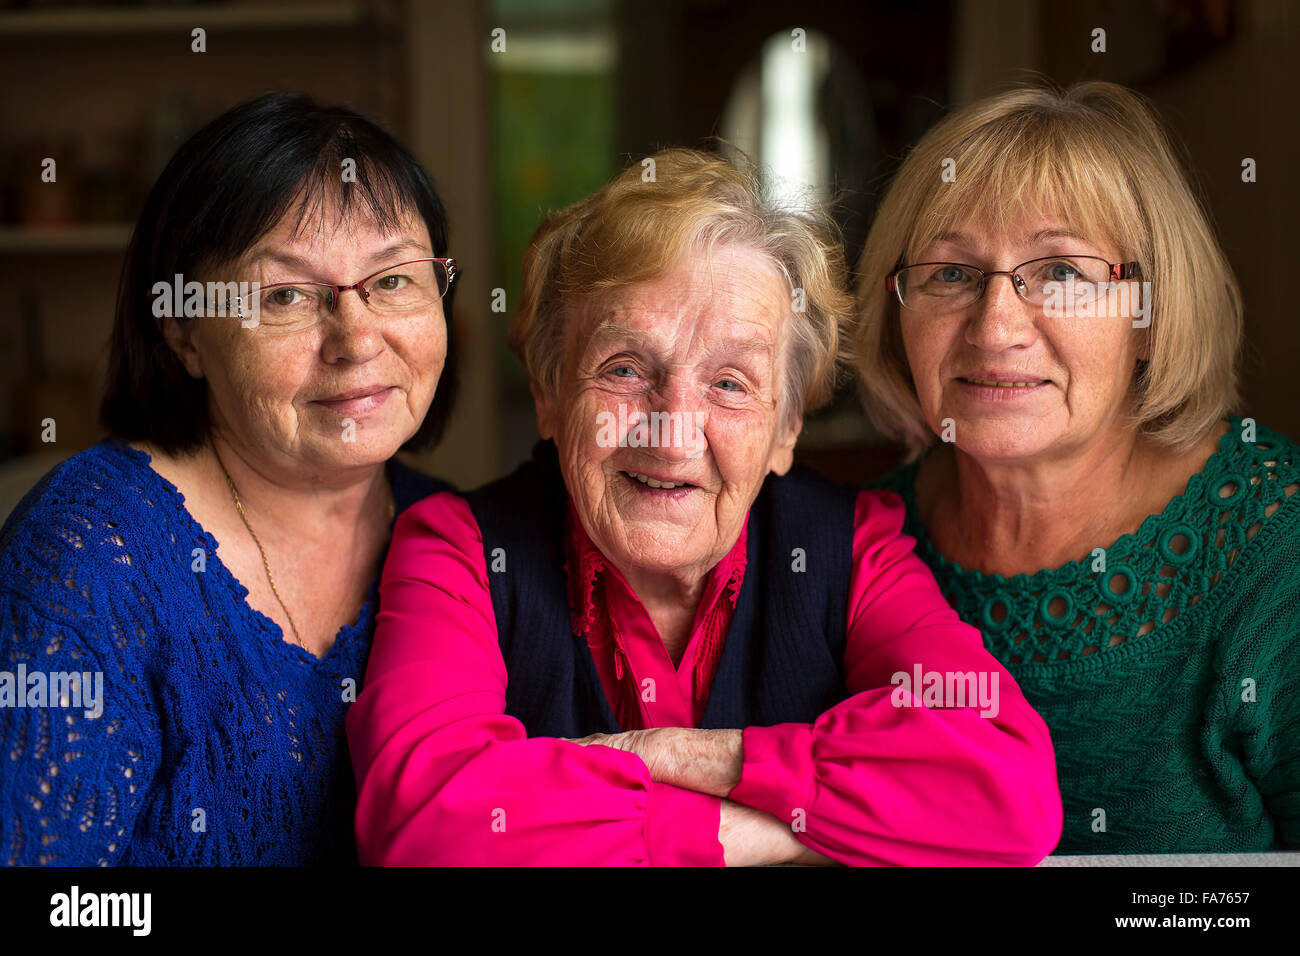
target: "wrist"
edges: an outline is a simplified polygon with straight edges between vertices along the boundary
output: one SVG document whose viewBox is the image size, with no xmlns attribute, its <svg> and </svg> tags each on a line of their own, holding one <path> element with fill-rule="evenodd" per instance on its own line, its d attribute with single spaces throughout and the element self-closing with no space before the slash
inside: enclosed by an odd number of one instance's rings
<svg viewBox="0 0 1300 956">
<path fill-rule="evenodd" d="M 788 842 L 794 837 L 776 818 L 768 813 L 723 799 L 721 804 L 718 839 L 723 848 L 725 866 L 757 866 L 784 863 L 793 859 L 796 849 Z"/>
<path fill-rule="evenodd" d="M 725 798 L 740 781 L 743 767 L 743 731 L 730 729 L 707 730 L 691 729 L 679 729 L 669 742 L 675 757 L 673 763 L 677 785 L 710 795 Z"/>
</svg>

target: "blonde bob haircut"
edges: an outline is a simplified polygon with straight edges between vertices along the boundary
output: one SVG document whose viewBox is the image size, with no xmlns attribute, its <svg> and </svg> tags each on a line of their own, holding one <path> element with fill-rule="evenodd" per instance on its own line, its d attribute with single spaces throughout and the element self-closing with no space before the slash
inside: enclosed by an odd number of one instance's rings
<svg viewBox="0 0 1300 956">
<path fill-rule="evenodd" d="M 963 221 L 1002 232 L 1026 214 L 1045 213 L 1063 218 L 1074 233 L 1119 247 L 1119 262 L 1138 261 L 1153 293 L 1133 385 L 1137 403 L 1130 426 L 1171 451 L 1187 450 L 1239 403 L 1237 371 L 1244 315 L 1237 282 L 1169 138 L 1151 106 L 1135 92 L 1108 82 L 1084 82 L 1066 88 L 1022 88 L 996 95 L 953 112 L 931 129 L 907 156 L 880 205 L 858 267 L 858 320 L 851 347 L 867 413 L 882 432 L 906 445 L 910 462 L 936 441 L 917 399 L 902 342 L 898 299 L 886 290 L 886 276 Z M 953 183 L 940 178 L 945 167 L 955 171 Z"/>
<path fill-rule="evenodd" d="M 844 362 L 847 337 L 841 327 L 851 319 L 853 304 L 840 236 L 832 220 L 821 209 L 786 209 L 770 202 L 752 168 L 743 170 L 715 154 L 685 149 L 670 149 L 633 163 L 593 195 L 551 214 L 537 229 L 524 255 L 521 305 L 510 321 L 509 345 L 525 364 L 535 395 L 558 396 L 564 368 L 567 320 L 590 296 L 660 277 L 683 258 L 695 254 L 708 257 L 717 245 L 746 246 L 767 256 L 788 282 L 791 307 L 784 380 L 779 386 L 779 410 L 787 427 L 796 428 L 804 414 L 828 402 Z"/>
</svg>

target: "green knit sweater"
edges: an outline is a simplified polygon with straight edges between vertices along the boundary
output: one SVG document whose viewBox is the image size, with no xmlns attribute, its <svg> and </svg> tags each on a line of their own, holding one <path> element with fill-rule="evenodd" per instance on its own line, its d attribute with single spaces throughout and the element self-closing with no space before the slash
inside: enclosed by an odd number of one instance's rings
<svg viewBox="0 0 1300 956">
<path fill-rule="evenodd" d="M 944 594 L 963 619 L 980 629 L 986 646 L 1008 669 L 1051 729 L 1064 807 L 1064 831 L 1055 853 L 1249 852 L 1300 846 L 1300 485 L 1300 445 L 1260 425 L 1251 443 L 1239 417 L 1234 417 L 1216 452 L 1161 513 L 1148 516 L 1139 529 L 1066 566 L 1008 578 L 964 569 L 938 552 L 916 514 L 914 484 L 918 462 L 900 467 L 872 485 L 898 492 L 908 507 L 904 531 L 917 539 L 916 551 L 932 569 Z"/>
</svg>

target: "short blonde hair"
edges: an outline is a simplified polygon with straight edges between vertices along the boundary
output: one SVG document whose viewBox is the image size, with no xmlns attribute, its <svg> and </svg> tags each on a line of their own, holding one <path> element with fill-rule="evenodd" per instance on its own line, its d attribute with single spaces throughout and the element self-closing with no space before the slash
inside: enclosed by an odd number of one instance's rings
<svg viewBox="0 0 1300 956">
<path fill-rule="evenodd" d="M 753 170 L 743 170 L 715 154 L 685 149 L 669 149 L 632 164 L 596 193 L 549 216 L 536 231 L 524 255 L 521 305 L 510 321 L 509 346 L 523 361 L 534 388 L 544 395 L 557 395 L 563 372 L 566 321 L 575 307 L 594 294 L 657 278 L 693 248 L 729 244 L 749 247 L 767 256 L 790 283 L 792 311 L 791 342 L 779 404 L 787 424 L 794 427 L 806 412 L 825 404 L 832 395 L 843 360 L 847 337 L 843 328 L 852 316 L 853 304 L 840 237 L 832 220 L 820 209 L 785 209 L 770 203 Z M 795 308 L 801 289 L 804 309 Z"/>
<path fill-rule="evenodd" d="M 1075 232 L 1108 240 L 1121 250 L 1120 261 L 1138 260 L 1153 291 L 1145 343 L 1147 357 L 1136 376 L 1137 411 L 1131 425 L 1168 449 L 1186 450 L 1238 404 L 1238 364 L 1243 325 L 1242 304 L 1237 282 L 1170 140 L 1152 107 L 1138 94 L 1109 82 L 1084 82 L 1066 88 L 1017 89 L 981 100 L 949 115 L 928 132 L 906 158 L 881 203 L 859 263 L 858 318 L 852 349 L 867 413 L 882 432 L 906 445 L 910 461 L 936 441 L 919 405 L 903 347 L 897 299 L 885 289 L 887 276 L 965 218 L 1000 231 L 1028 210 L 1062 214 Z M 940 173 L 950 159 L 955 166 L 955 182 L 941 182 Z"/>
</svg>

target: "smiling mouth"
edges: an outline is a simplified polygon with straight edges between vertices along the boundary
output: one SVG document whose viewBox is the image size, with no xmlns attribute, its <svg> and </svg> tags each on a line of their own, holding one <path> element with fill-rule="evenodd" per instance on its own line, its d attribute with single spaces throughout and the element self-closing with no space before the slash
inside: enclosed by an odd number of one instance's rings
<svg viewBox="0 0 1300 956">
<path fill-rule="evenodd" d="M 361 388 L 320 399 L 315 401 L 324 404 L 338 404 L 374 396 L 391 390 L 394 386 L 372 386 Z"/>
<path fill-rule="evenodd" d="M 653 489 L 671 490 L 695 488 L 697 486 L 687 482 L 673 482 L 661 481 L 640 473 L 621 471 L 620 473 L 629 479 Z"/>
<path fill-rule="evenodd" d="M 1029 388 L 1044 384 L 1047 384 L 1046 380 L 1030 381 L 997 381 L 969 378 L 959 378 L 960 381 L 970 384 L 987 387 L 1018 388 Z"/>
</svg>

